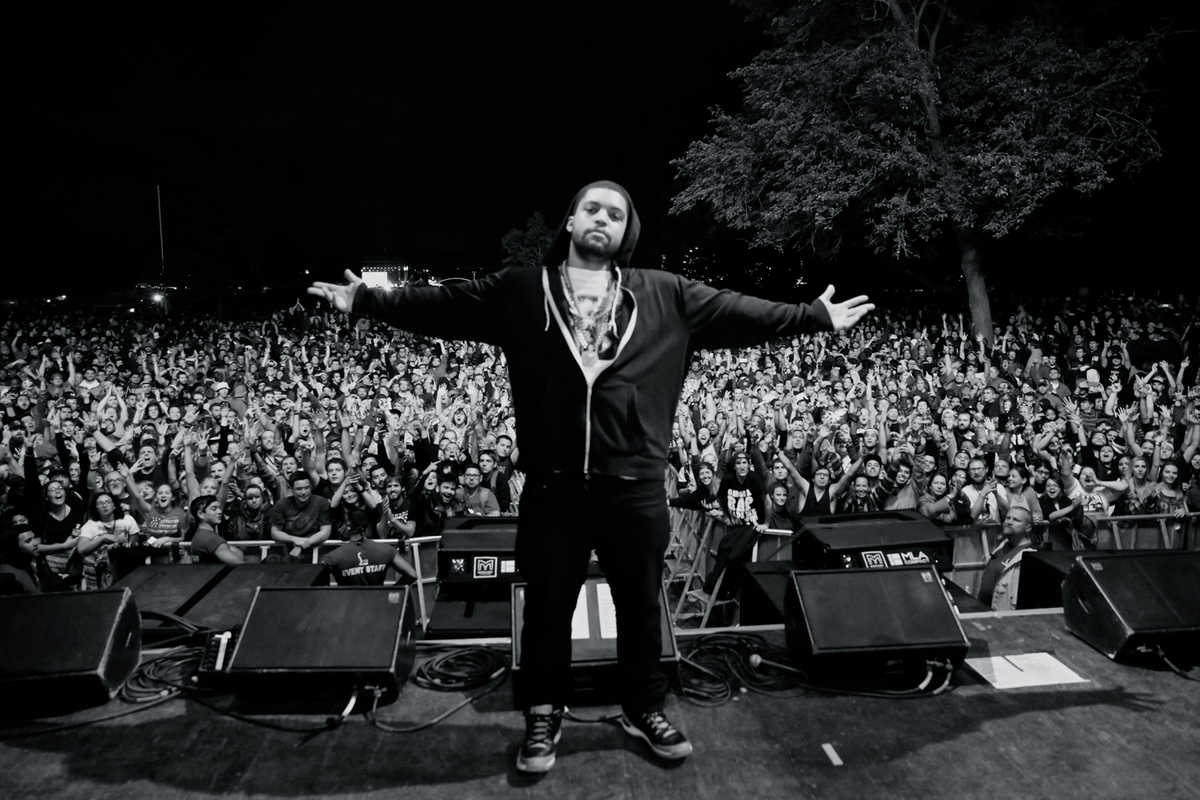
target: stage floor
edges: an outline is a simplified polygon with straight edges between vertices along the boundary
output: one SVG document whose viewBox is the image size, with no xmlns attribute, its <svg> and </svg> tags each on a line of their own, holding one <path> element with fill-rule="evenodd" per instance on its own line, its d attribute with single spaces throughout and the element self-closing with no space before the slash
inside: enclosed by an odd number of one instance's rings
<svg viewBox="0 0 1200 800">
<path fill-rule="evenodd" d="M 761 798 L 1088 798 L 1198 798 L 1200 789 L 1200 687 L 1170 672 L 1124 666 L 1109 660 L 1064 630 L 1061 612 L 1017 612 L 1013 615 L 965 615 L 962 623 L 973 646 L 969 658 L 1048 652 L 1088 682 L 1027 689 L 997 690 L 965 667 L 955 674 L 953 690 L 933 698 L 898 700 L 810 694 L 784 699 L 750 693 L 718 708 L 701 708 L 671 695 L 667 712 L 695 743 L 695 754 L 682 763 L 664 764 L 613 725 L 565 722 L 556 768 L 543 777 L 525 777 L 513 765 L 524 723 L 513 709 L 509 684 L 431 728 L 409 736 L 383 733 L 356 716 L 341 728 L 302 742 L 301 735 L 267 730 L 229 719 L 183 698 L 118 720 L 42 736 L 0 742 L 0 796 L 6 800 L 246 797 L 281 798 L 445 798 L 455 800 L 496 797 L 698 799 Z M 461 700 L 462 694 L 429 692 L 410 684 L 380 718 L 398 727 L 432 719 Z M 124 706 L 116 702 L 72 717 L 101 716 Z M 602 716 L 616 708 L 575 708 L 579 716 Z M 273 717 L 292 725 L 321 721 L 312 717 Z"/>
</svg>

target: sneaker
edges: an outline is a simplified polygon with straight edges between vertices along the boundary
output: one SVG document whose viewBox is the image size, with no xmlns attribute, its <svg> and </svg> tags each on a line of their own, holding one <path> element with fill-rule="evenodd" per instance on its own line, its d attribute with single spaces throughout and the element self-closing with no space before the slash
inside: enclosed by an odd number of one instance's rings
<svg viewBox="0 0 1200 800">
<path fill-rule="evenodd" d="M 561 736 L 562 710 L 557 709 L 549 714 L 538 714 L 526 712 L 526 730 L 525 739 L 519 752 L 516 765 L 518 770 L 522 772 L 543 773 L 549 771 L 555 763 L 555 747 Z"/>
<path fill-rule="evenodd" d="M 673 726 L 661 711 L 651 711 L 643 714 L 635 720 L 631 720 L 628 715 L 621 715 L 620 724 L 629 735 L 643 739 L 655 754 L 664 759 L 683 759 L 692 753 L 693 747 L 686 737 Z"/>
</svg>

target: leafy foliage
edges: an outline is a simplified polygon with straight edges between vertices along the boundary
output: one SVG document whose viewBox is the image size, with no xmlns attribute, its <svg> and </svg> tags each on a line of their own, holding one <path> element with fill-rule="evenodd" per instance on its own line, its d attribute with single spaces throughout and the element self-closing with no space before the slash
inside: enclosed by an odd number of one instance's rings
<svg viewBox="0 0 1200 800">
<path fill-rule="evenodd" d="M 501 245 L 506 254 L 502 262 L 504 266 L 540 266 L 544 255 L 552 243 L 556 232 L 548 227 L 541 213 L 535 211 L 527 222 L 525 228 L 513 228 L 501 239 Z"/>
<path fill-rule="evenodd" d="M 676 213 L 704 202 L 722 222 L 754 233 L 753 243 L 783 250 L 810 247 L 823 254 L 835 253 L 845 242 L 866 240 L 875 250 L 899 257 L 920 255 L 937 238 L 953 232 L 965 248 L 978 236 L 999 238 L 1018 230 L 1055 192 L 1091 193 L 1112 181 L 1117 169 L 1133 170 L 1160 155 L 1140 74 L 1161 37 L 1154 32 L 1135 42 L 1119 40 L 1094 49 L 1079 45 L 1072 31 L 1051 20 L 981 14 L 968 3 L 900 0 L 800 1 L 772 16 L 771 31 L 779 43 L 733 74 L 744 86 L 744 108 L 735 115 L 716 109 L 713 135 L 692 144 L 684 157 L 674 162 L 685 185 L 672 206 Z"/>
</svg>

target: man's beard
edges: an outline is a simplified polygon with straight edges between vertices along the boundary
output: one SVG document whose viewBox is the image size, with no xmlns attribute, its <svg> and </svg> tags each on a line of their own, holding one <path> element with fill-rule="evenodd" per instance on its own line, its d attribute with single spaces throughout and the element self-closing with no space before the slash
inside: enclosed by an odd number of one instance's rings
<svg viewBox="0 0 1200 800">
<path fill-rule="evenodd" d="M 572 239 L 576 252 L 580 255 L 590 259 L 603 260 L 611 259 L 619 248 L 619 243 L 614 245 L 611 235 L 606 231 L 602 231 L 606 239 L 601 243 L 590 239 L 589 234 L 593 231 L 572 231 Z"/>
</svg>

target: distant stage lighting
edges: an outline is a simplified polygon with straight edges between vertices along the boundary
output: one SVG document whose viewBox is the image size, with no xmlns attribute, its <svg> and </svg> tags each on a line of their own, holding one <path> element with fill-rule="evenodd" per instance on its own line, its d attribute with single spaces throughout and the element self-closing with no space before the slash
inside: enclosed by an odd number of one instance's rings
<svg viewBox="0 0 1200 800">
<path fill-rule="evenodd" d="M 388 284 L 388 280 L 386 271 L 380 270 L 368 270 L 364 269 L 362 272 L 362 279 L 367 286 L 373 288 L 387 288 Z"/>
</svg>

